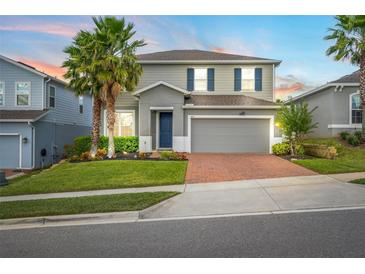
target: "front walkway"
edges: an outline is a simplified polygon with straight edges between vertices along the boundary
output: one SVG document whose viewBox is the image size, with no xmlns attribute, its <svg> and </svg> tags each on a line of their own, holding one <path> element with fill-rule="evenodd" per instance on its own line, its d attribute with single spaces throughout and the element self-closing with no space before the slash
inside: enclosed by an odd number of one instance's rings
<svg viewBox="0 0 365 274">
<path fill-rule="evenodd" d="M 240 180 L 255 179 L 272 178 L 298 176 L 314 175 L 317 173 L 273 155 L 261 154 L 251 154 L 247 153 L 243 154 L 204 153 L 193 153 L 188 156 L 189 160 L 185 181 L 189 183 L 218 182 L 225 181 Z"/>
</svg>

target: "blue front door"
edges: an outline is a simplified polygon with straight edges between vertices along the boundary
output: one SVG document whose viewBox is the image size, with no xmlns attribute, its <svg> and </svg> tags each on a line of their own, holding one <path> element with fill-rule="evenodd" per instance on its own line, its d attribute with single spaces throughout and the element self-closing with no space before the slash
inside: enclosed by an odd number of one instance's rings
<svg viewBox="0 0 365 274">
<path fill-rule="evenodd" d="M 170 112 L 162 112 L 160 113 L 159 132 L 159 147 L 162 148 L 172 148 L 172 113 Z"/>
</svg>

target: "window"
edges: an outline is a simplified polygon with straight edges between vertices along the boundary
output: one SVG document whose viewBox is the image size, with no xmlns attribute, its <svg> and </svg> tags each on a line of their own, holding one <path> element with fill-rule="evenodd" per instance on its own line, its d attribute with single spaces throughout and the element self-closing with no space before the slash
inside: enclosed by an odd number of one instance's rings
<svg viewBox="0 0 365 274">
<path fill-rule="evenodd" d="M 79 96 L 79 113 L 82 114 L 83 112 L 83 96 Z"/>
<path fill-rule="evenodd" d="M 29 106 L 30 104 L 30 98 L 31 86 L 30 82 L 18 82 L 14 85 L 16 85 L 16 104 L 19 106 Z"/>
<path fill-rule="evenodd" d="M 4 92 L 5 88 L 4 86 L 4 82 L 0 82 L 0 104 L 1 106 L 4 105 Z"/>
<path fill-rule="evenodd" d="M 254 91 L 255 89 L 255 69 L 253 68 L 242 68 L 242 91 Z"/>
<path fill-rule="evenodd" d="M 50 108 L 54 108 L 55 106 L 56 90 L 57 89 L 53 86 L 49 86 L 49 99 L 48 97 L 49 102 L 48 103 Z"/>
<path fill-rule="evenodd" d="M 361 124 L 362 122 L 362 111 L 360 98 L 360 94 L 353 94 L 350 96 L 351 100 L 351 123 L 354 124 Z"/>
<path fill-rule="evenodd" d="M 135 134 L 135 118 L 134 111 L 119 111 L 115 113 L 114 136 L 134 136 Z"/>
<path fill-rule="evenodd" d="M 195 80 L 194 81 L 194 89 L 197 91 L 207 91 L 207 69 L 205 68 L 196 68 L 194 71 Z"/>
</svg>

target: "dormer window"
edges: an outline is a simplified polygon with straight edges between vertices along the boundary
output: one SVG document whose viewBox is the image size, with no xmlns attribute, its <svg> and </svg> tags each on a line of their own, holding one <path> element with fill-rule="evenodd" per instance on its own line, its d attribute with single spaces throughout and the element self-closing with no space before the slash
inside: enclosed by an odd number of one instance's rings
<svg viewBox="0 0 365 274">
<path fill-rule="evenodd" d="M 31 83 L 29 82 L 17 82 L 15 83 L 16 101 L 16 105 L 19 106 L 29 106 L 30 104 L 31 85 Z"/>
</svg>

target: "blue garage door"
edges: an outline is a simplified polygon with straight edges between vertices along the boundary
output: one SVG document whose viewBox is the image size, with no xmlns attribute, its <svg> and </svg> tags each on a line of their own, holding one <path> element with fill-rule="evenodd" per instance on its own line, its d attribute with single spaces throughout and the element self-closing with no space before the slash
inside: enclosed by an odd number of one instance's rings
<svg viewBox="0 0 365 274">
<path fill-rule="evenodd" d="M 7 168 L 11 169 L 18 168 L 19 166 L 19 136 L 17 135 L 8 136 L 0 135 L 0 168 Z"/>
</svg>

